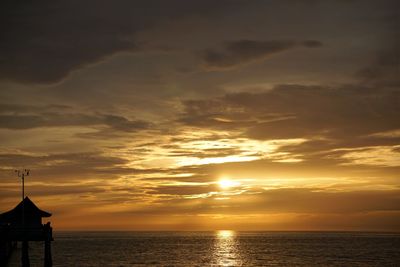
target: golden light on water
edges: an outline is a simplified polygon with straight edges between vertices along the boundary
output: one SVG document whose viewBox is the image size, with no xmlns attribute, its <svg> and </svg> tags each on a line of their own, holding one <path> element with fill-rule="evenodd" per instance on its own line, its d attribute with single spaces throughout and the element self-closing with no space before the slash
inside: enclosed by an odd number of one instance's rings
<svg viewBox="0 0 400 267">
<path fill-rule="evenodd" d="M 216 234 L 213 257 L 215 262 L 217 266 L 238 266 L 242 265 L 242 262 L 238 248 L 237 240 L 235 231 L 229 230 L 218 230 Z"/>
</svg>

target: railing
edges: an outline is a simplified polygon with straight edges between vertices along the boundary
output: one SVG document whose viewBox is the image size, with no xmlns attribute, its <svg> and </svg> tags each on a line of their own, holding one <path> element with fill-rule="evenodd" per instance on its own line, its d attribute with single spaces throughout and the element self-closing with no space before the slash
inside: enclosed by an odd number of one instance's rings
<svg viewBox="0 0 400 267">
<path fill-rule="evenodd" d="M 26 227 L 7 225 L 1 226 L 1 240 L 6 241 L 53 241 L 52 232 L 52 228 L 49 223 L 38 226 L 26 226 Z"/>
</svg>

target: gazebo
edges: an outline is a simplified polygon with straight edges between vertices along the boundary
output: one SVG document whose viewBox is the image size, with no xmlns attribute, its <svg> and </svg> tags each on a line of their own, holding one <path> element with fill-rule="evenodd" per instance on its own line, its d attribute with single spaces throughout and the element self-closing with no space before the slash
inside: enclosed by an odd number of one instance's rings
<svg viewBox="0 0 400 267">
<path fill-rule="evenodd" d="M 51 214 L 38 208 L 28 197 L 25 197 L 15 208 L 0 215 L 0 222 L 2 235 L 1 242 L 8 243 L 18 241 L 22 241 L 22 266 L 25 267 L 29 266 L 28 241 L 44 241 L 45 245 L 44 267 L 48 267 L 52 266 L 51 253 L 51 246 L 50 242 L 53 241 L 52 233 L 52 229 L 49 222 L 46 224 L 42 224 L 42 217 L 51 217 Z"/>
</svg>

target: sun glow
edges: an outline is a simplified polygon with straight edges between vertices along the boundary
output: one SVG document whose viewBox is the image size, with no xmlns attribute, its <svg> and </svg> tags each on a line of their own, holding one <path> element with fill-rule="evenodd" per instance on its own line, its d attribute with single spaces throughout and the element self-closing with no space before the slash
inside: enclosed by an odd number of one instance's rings
<svg viewBox="0 0 400 267">
<path fill-rule="evenodd" d="M 223 189 L 227 189 L 238 186 L 241 184 L 238 182 L 227 179 L 221 179 L 218 183 L 221 188 Z"/>
<path fill-rule="evenodd" d="M 219 230 L 218 232 L 217 230 L 217 235 L 218 237 L 223 239 L 230 238 L 234 236 L 235 232 L 231 230 Z"/>
</svg>

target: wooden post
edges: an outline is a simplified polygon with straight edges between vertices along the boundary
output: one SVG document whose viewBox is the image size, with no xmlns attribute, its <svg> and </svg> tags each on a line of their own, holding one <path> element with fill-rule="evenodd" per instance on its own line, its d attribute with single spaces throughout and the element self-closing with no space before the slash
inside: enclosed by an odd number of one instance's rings
<svg viewBox="0 0 400 267">
<path fill-rule="evenodd" d="M 28 241 L 24 240 L 23 242 L 22 240 L 22 250 L 21 254 L 22 254 L 21 258 L 22 262 L 22 267 L 29 267 L 30 265 L 29 260 L 29 256 L 28 249 L 29 249 L 28 245 Z"/>
<path fill-rule="evenodd" d="M 53 240 L 52 235 L 52 227 L 50 226 L 50 222 L 47 222 L 43 227 L 45 238 L 45 245 L 44 250 L 45 248 L 44 255 L 44 267 L 52 267 L 52 263 L 51 246 L 51 241 Z"/>
<path fill-rule="evenodd" d="M 44 263 L 44 267 L 52 267 L 52 263 L 51 248 L 51 241 L 47 239 L 46 241 L 45 239 L 45 248 Z"/>
</svg>

